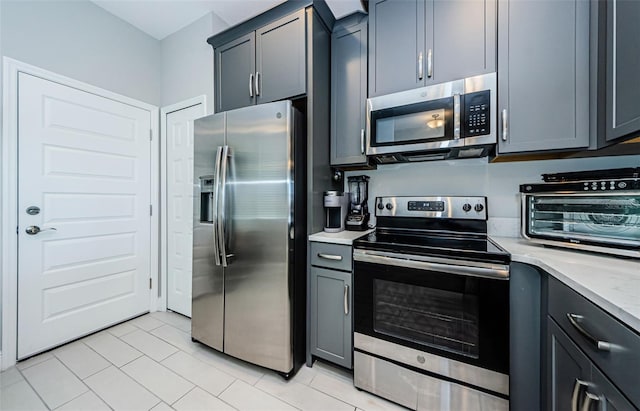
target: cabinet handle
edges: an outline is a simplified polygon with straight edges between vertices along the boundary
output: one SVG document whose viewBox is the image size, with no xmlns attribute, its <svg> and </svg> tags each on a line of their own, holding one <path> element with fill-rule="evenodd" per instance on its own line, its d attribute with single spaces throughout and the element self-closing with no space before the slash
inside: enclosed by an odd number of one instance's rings
<svg viewBox="0 0 640 411">
<path fill-rule="evenodd" d="M 335 255 L 320 253 L 318 253 L 317 256 L 324 259 L 336 261 L 342 261 L 343 257 L 339 255 Z"/>
<path fill-rule="evenodd" d="M 430 78 L 432 77 L 433 73 L 433 54 L 432 49 L 430 49 L 428 50 L 427 59 L 427 77 Z"/>
<path fill-rule="evenodd" d="M 348 296 L 349 292 L 349 285 L 345 285 L 344 288 L 344 314 L 347 315 L 348 315 L 349 311 Z"/>
<path fill-rule="evenodd" d="M 360 136 L 360 142 L 361 154 L 365 155 L 365 130 L 363 129 L 361 129 Z"/>
<path fill-rule="evenodd" d="M 424 53 L 420 52 L 418 58 L 417 67 L 418 75 L 418 79 L 421 80 L 423 79 L 423 54 Z"/>
<path fill-rule="evenodd" d="M 249 76 L 249 93 L 251 98 L 255 97 L 254 96 L 253 89 L 254 76 L 252 72 Z"/>
<path fill-rule="evenodd" d="M 588 387 L 588 383 L 582 380 L 578 379 L 576 379 L 574 385 L 573 391 L 571 399 L 571 411 L 581 411 L 579 410 L 578 409 L 578 405 L 580 394 L 580 392 L 583 387 L 587 388 Z"/>
<path fill-rule="evenodd" d="M 503 141 L 507 141 L 508 133 L 508 131 L 507 110 L 503 108 L 502 113 L 502 139 Z"/>
<path fill-rule="evenodd" d="M 260 96 L 260 78 L 261 76 L 259 72 L 256 72 L 255 80 L 255 84 L 256 96 Z"/>
<path fill-rule="evenodd" d="M 600 351 L 610 351 L 611 345 L 609 342 L 599 340 L 588 332 L 586 329 L 584 329 L 580 323 L 584 318 L 583 316 L 571 313 L 567 313 L 567 317 L 572 326 L 589 341 Z"/>
<path fill-rule="evenodd" d="M 592 403 L 601 401 L 599 397 L 587 391 L 585 394 L 585 399 L 583 403 L 582 407 L 580 411 L 590 411 Z"/>
</svg>

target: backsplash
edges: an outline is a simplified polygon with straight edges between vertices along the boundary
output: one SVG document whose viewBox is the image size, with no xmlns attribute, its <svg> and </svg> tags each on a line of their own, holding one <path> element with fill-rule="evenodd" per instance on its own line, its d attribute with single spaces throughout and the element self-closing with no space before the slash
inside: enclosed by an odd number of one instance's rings
<svg viewBox="0 0 640 411">
<path fill-rule="evenodd" d="M 347 189 L 346 177 L 356 175 L 367 175 L 371 177 L 369 184 L 369 207 L 372 214 L 371 224 L 375 224 L 374 205 L 375 197 L 393 195 L 453 195 L 488 196 L 489 234 L 497 236 L 519 237 L 520 213 L 520 204 L 519 185 L 525 183 L 540 182 L 542 173 L 591 170 L 640 166 L 640 155 L 625 156 L 498 163 L 488 163 L 487 158 L 430 162 L 383 165 L 372 171 L 352 171 L 345 173 L 345 190 Z"/>
</svg>

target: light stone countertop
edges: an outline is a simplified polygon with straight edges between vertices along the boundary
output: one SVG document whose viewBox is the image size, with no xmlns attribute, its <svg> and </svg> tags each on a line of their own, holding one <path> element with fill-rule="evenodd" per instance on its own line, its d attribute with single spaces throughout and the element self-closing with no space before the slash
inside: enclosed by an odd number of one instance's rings
<svg viewBox="0 0 640 411">
<path fill-rule="evenodd" d="M 640 334 L 640 260 L 550 247 L 546 247 L 528 242 L 521 238 L 499 237 L 490 236 L 493 240 L 506 250 L 510 252 L 512 261 L 524 263 L 539 267 L 594 303 L 601 308 L 636 331 Z"/>
<path fill-rule="evenodd" d="M 328 233 L 323 231 L 309 235 L 309 241 L 338 244 L 345 245 L 352 245 L 353 241 L 358 238 L 367 234 L 374 231 L 376 229 L 369 229 L 365 231 L 349 231 L 345 230 L 337 233 Z"/>
</svg>

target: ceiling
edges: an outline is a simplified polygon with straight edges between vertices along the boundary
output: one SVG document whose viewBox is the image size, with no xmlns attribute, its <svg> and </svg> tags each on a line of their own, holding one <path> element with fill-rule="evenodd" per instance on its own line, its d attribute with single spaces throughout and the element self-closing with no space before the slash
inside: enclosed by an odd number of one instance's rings
<svg viewBox="0 0 640 411">
<path fill-rule="evenodd" d="M 209 13 L 213 12 L 219 19 L 214 19 L 220 26 L 214 28 L 214 34 L 255 16 L 283 2 L 285 0 L 90 0 L 95 4 L 129 23 L 155 38 L 160 40 L 177 31 Z M 360 0 L 325 0 L 338 19 L 362 8 Z"/>
</svg>

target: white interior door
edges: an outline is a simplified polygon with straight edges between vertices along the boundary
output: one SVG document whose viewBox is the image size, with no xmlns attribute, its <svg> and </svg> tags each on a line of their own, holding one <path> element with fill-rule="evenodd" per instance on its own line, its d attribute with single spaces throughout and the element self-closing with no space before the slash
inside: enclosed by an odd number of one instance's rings
<svg viewBox="0 0 640 411">
<path fill-rule="evenodd" d="M 204 115 L 205 109 L 202 103 L 167 113 L 166 119 L 167 169 L 167 267 L 167 308 L 171 310 L 190 317 L 191 311 L 193 211 L 194 190 L 193 185 L 193 165 L 194 151 L 193 120 Z"/>
<path fill-rule="evenodd" d="M 151 153 L 150 137 L 151 115 L 149 111 L 20 72 L 18 82 L 18 162 L 18 360 L 137 315 L 149 310 L 150 246 L 150 169 Z M 29 207 L 39 207 L 39 212 L 27 211 Z"/>
</svg>

